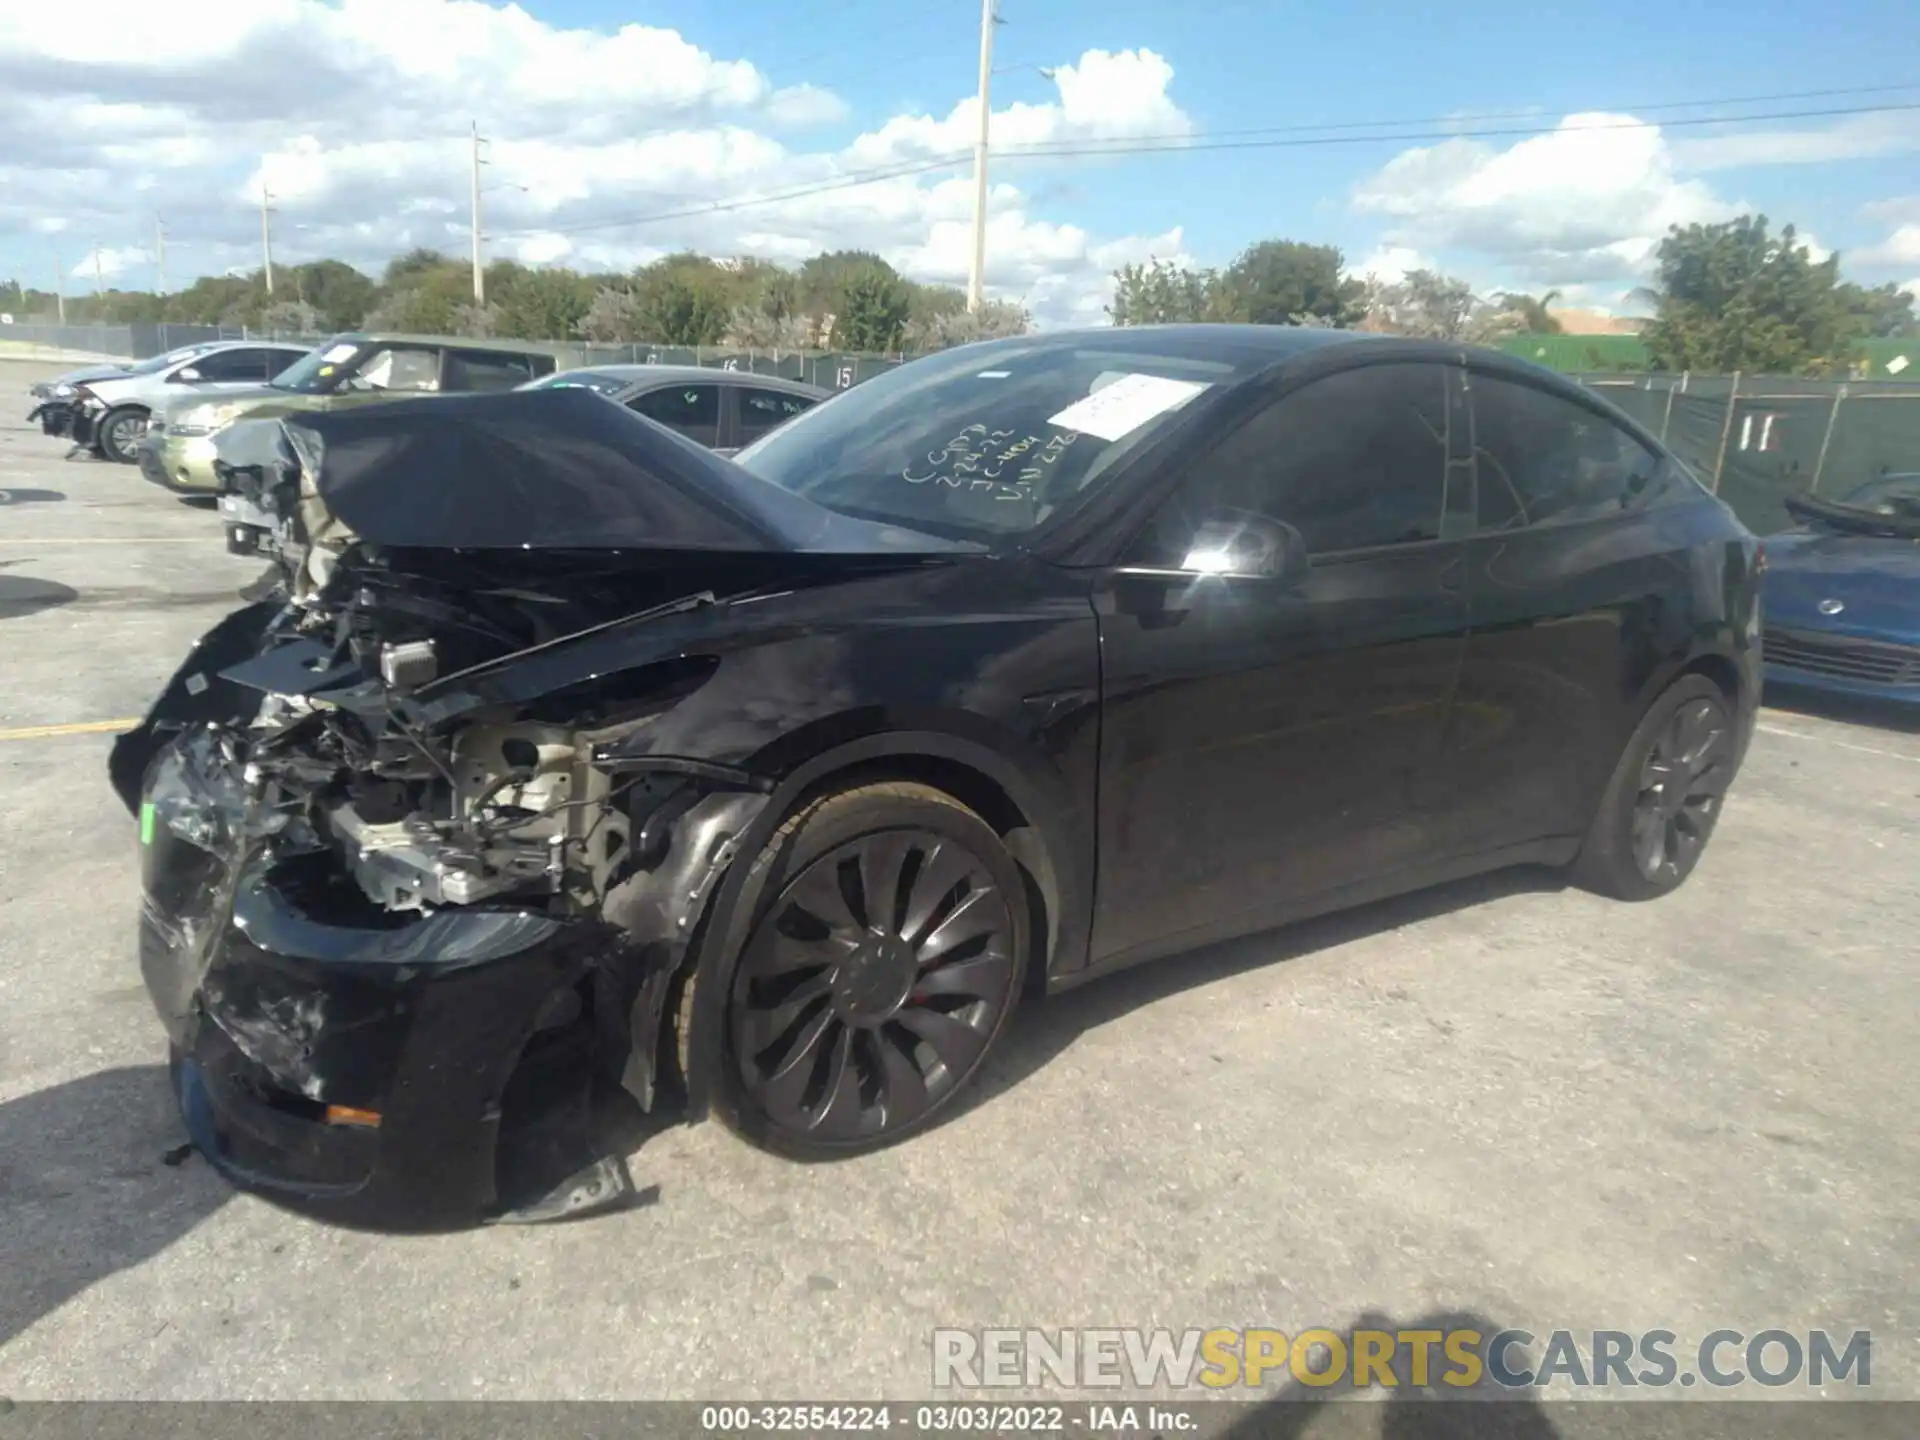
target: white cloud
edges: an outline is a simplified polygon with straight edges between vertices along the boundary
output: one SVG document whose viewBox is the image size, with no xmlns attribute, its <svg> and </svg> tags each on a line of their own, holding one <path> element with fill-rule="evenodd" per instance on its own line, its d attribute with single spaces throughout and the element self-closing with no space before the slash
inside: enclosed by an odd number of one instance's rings
<svg viewBox="0 0 1920 1440">
<path fill-rule="evenodd" d="M 1873 218 L 1897 222 L 1913 221 L 1920 222 L 1920 195 L 1910 195 L 1883 199 L 1871 202 L 1862 207 L 1862 213 Z"/>
<path fill-rule="evenodd" d="M 1916 300 L 1920 300 L 1920 275 L 1912 279 L 1900 283 L 1898 288 L 1914 296 Z"/>
<path fill-rule="evenodd" d="M 1911 111 L 1871 113 L 1843 118 L 1829 125 L 1800 129 L 1761 131 L 1750 130 L 1732 134 L 1685 137 L 1672 142 L 1671 149 L 1676 163 L 1689 170 L 1824 163 L 1920 152 L 1920 125 Z"/>
<path fill-rule="evenodd" d="M 1042 104 L 1019 103 L 993 112 L 990 128 L 993 146 L 1016 154 L 1021 148 L 1079 141 L 1125 139 L 1148 135 L 1188 135 L 1193 123 L 1167 93 L 1174 73 L 1165 58 L 1145 49 L 1115 53 L 1090 49 L 1076 63 L 1057 67 L 1052 76 L 1060 99 Z M 848 149 L 850 159 L 870 167 L 897 161 L 967 153 L 976 140 L 979 108 L 976 96 L 969 96 L 955 104 L 943 119 L 923 114 L 893 117 L 875 131 L 858 137 Z"/>
<path fill-rule="evenodd" d="M 1348 268 L 1352 274 L 1389 284 L 1401 281 L 1410 271 L 1422 269 L 1432 270 L 1441 268 L 1432 260 L 1410 246 L 1382 244 Z"/>
<path fill-rule="evenodd" d="M 671 29 L 631 23 L 610 33 L 545 22 L 520 7 L 467 0 L 197 0 L 192 24 L 149 0 L 97 0 L 79 32 L 56 6 L 0 6 L 0 234 L 65 227 L 133 257 L 159 212 L 168 222 L 170 275 L 177 283 L 255 260 L 261 185 L 273 193 L 276 261 L 338 256 L 376 272 L 393 254 L 420 244 L 460 253 L 468 242 L 468 116 L 489 136 L 483 205 L 490 255 L 622 270 L 679 247 L 795 262 L 823 248 L 874 248 L 920 279 L 963 279 L 972 191 L 965 164 L 801 195 L 878 167 L 969 153 L 974 102 L 961 98 L 944 115 L 896 115 L 837 148 L 804 145 L 805 128 L 844 121 L 845 102 L 816 84 L 775 85 L 752 59 L 715 56 Z M 1171 97 L 1172 66 L 1150 50 L 1091 51 L 1053 73 L 1054 99 L 995 108 L 996 146 L 1190 133 L 1193 123 Z M 989 247 L 989 287 L 1028 300 L 1049 321 L 1098 312 L 1107 288 L 1106 247 L 1148 244 L 1147 238 L 1096 236 L 1037 207 L 1008 177 L 1024 167 L 996 160 Z"/>
<path fill-rule="evenodd" d="M 151 250 L 135 248 L 101 247 L 69 260 L 66 265 L 66 273 L 83 286 L 97 276 L 109 280 L 152 265 L 154 257 Z"/>
<path fill-rule="evenodd" d="M 1410 248 L 1465 252 L 1501 284 L 1572 289 L 1610 282 L 1628 284 L 1647 273 L 1659 242 L 1671 225 L 1723 220 L 1739 213 L 1702 182 L 1679 178 L 1669 144 L 1657 127 L 1636 125 L 1631 116 L 1594 113 L 1568 116 L 1551 132 L 1522 140 L 1504 149 L 1463 137 L 1404 151 L 1353 191 L 1357 209 L 1389 218 L 1383 254 Z"/>
<path fill-rule="evenodd" d="M 1850 253 L 1849 260 L 1864 265 L 1907 265 L 1920 264 L 1920 222 L 1900 225 L 1883 241 Z"/>
</svg>

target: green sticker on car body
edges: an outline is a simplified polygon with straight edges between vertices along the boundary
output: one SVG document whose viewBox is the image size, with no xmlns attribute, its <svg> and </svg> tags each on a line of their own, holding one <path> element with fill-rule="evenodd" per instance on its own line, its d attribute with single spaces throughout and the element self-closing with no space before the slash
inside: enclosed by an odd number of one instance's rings
<svg viewBox="0 0 1920 1440">
<path fill-rule="evenodd" d="M 140 827 L 140 843 L 144 846 L 151 845 L 154 833 L 155 807 L 152 801 L 144 801 L 141 806 L 139 815 Z"/>
</svg>

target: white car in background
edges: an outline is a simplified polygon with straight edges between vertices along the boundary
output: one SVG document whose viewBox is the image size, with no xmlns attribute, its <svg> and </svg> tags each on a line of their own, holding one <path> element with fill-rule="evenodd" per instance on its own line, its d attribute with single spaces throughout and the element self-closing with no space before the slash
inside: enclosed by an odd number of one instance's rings
<svg viewBox="0 0 1920 1440">
<path fill-rule="evenodd" d="M 136 447 L 152 415 L 183 393 L 261 386 L 307 353 L 310 347 L 293 343 L 260 341 L 237 341 L 220 343 L 153 370 L 100 377 L 76 384 L 72 414 L 67 432 L 76 446 L 86 447 L 106 459 L 127 464 L 136 463 Z"/>
</svg>

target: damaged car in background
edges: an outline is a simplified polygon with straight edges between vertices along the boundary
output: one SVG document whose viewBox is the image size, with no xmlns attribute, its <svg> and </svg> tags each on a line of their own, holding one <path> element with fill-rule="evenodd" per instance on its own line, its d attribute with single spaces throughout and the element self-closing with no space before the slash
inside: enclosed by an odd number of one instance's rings
<svg viewBox="0 0 1920 1440">
<path fill-rule="evenodd" d="M 1618 411 L 1523 363 L 1454 347 L 1270 327 L 1198 326 L 1071 333 L 987 343 L 914 362 L 799 415 L 730 460 L 575 387 L 240 421 L 218 437 L 222 482 L 275 520 L 281 585 L 207 633 L 109 763 L 113 785 L 139 821 L 143 874 L 139 963 L 170 1038 L 174 1089 L 195 1148 L 242 1186 L 353 1223 L 420 1225 L 553 1218 L 620 1201 L 633 1184 L 598 1107 L 721 1119 L 751 1142 L 799 1159 L 862 1154 L 950 1114 L 1022 996 L 1313 913 L 1505 864 L 1567 864 L 1589 886 L 1633 900 L 1666 894 L 1693 872 L 1748 741 L 1758 690 L 1757 546 L 1726 509 Z"/>
</svg>

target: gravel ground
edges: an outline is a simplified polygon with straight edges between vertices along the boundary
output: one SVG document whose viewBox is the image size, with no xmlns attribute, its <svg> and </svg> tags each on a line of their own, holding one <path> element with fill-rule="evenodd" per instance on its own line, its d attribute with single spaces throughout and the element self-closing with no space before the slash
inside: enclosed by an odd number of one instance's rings
<svg viewBox="0 0 1920 1440">
<path fill-rule="evenodd" d="M 1920 1399 L 1913 1275 L 1920 1236 L 1920 1147 L 1910 1105 L 1920 1041 L 1919 865 L 1920 735 L 1882 718 L 1769 710 L 1708 859 L 1684 891 L 1652 906 L 1614 905 L 1531 873 L 1491 877 L 1147 967 L 1020 1015 L 974 1104 L 930 1135 L 871 1159 L 802 1168 L 759 1155 L 712 1124 L 658 1134 L 631 1161 L 656 1204 L 574 1225 L 404 1238 L 326 1228 L 232 1192 L 200 1162 L 160 1163 L 182 1137 L 164 1083 L 162 1042 L 132 960 L 137 838 L 103 778 L 112 723 L 133 716 L 259 565 L 225 556 L 214 520 L 115 466 L 75 459 L 19 423 L 17 402 L 0 426 L 0 895 L 0 1396 L 174 1399 L 912 1397 L 929 1394 L 933 1326 L 1332 1326 L 1464 1316 L 1483 1328 L 1674 1330 L 1689 1344 L 1715 1328 L 1873 1330 L 1873 1393 Z"/>
</svg>

